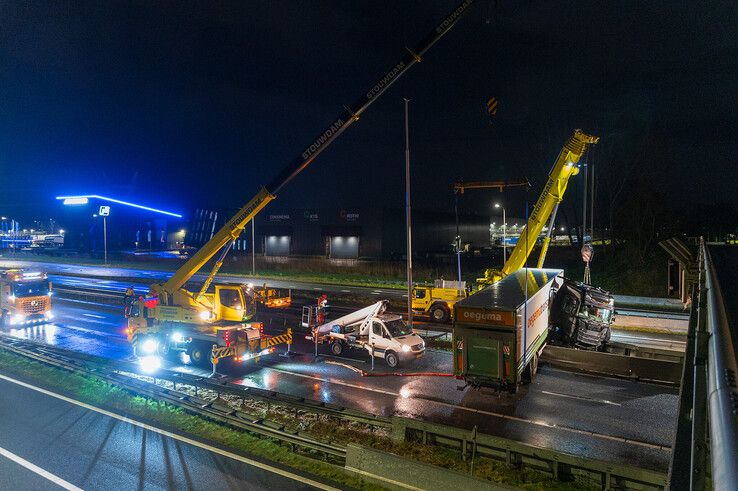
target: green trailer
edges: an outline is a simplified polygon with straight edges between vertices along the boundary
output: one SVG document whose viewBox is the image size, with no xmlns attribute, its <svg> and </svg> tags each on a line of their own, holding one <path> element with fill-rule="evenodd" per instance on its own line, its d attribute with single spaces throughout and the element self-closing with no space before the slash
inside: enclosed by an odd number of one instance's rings
<svg viewBox="0 0 738 491">
<path fill-rule="evenodd" d="M 469 385 L 503 388 L 515 391 L 520 383 L 532 380 L 537 370 L 538 358 L 546 343 L 548 335 L 549 317 L 552 295 L 563 282 L 563 270 L 529 268 L 519 270 L 455 304 L 453 335 L 454 371 L 457 378 L 465 380 Z"/>
</svg>

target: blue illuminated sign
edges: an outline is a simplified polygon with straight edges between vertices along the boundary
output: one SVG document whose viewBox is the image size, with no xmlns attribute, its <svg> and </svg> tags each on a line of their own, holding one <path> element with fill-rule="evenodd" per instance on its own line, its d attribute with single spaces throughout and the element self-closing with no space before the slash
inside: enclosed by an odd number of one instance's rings
<svg viewBox="0 0 738 491">
<path fill-rule="evenodd" d="M 58 200 L 63 200 L 65 205 L 86 204 L 89 199 L 99 199 L 136 208 L 154 212 L 178 218 L 182 218 L 182 215 L 154 208 L 128 202 L 107 197 L 99 195 L 82 195 L 78 196 L 59 196 L 55 198 Z"/>
</svg>

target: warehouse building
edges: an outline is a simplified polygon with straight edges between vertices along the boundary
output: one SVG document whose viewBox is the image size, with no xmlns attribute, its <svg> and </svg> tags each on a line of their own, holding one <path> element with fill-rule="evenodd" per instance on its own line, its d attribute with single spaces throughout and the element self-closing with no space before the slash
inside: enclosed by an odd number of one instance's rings
<svg viewBox="0 0 738 491">
<path fill-rule="evenodd" d="M 272 257 L 309 256 L 336 259 L 381 258 L 401 258 L 405 253 L 405 215 L 403 209 L 378 208 L 363 208 L 279 209 L 263 211 L 255 220 L 254 244 L 257 253 Z M 451 251 L 456 232 L 455 215 L 418 210 L 413 212 L 413 249 L 416 254 L 442 253 Z M 193 215 L 186 240 L 187 245 L 200 247 L 212 236 L 235 211 L 197 209 Z M 482 249 L 490 246 L 490 226 L 489 217 L 473 215 L 461 215 L 459 221 L 463 242 L 473 248 Z M 234 244 L 235 253 L 251 253 L 251 227 L 247 227 Z"/>
</svg>

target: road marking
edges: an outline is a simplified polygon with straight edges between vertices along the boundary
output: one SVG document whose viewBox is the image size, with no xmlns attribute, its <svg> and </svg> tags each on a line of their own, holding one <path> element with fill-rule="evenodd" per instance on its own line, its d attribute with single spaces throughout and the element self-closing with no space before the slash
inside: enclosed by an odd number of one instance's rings
<svg viewBox="0 0 738 491">
<path fill-rule="evenodd" d="M 349 293 L 351 292 L 350 290 L 342 289 L 341 292 L 345 293 Z"/>
<path fill-rule="evenodd" d="M 103 319 L 106 317 L 98 315 L 94 314 L 87 313 L 83 313 L 82 315 L 99 319 Z"/>
<path fill-rule="evenodd" d="M 379 292 L 371 292 L 372 295 L 380 295 L 383 293 Z"/>
<path fill-rule="evenodd" d="M 398 397 L 416 399 L 459 410 L 497 417 L 503 419 L 520 422 L 553 429 L 557 429 L 572 433 L 591 436 L 597 438 L 631 444 L 651 448 L 665 450 L 670 450 L 670 446 L 657 444 L 621 437 L 584 430 L 566 426 L 561 426 L 556 424 L 538 420 L 531 420 L 516 416 L 471 408 L 437 400 L 414 396 L 403 397 L 401 393 L 378 389 L 310 375 L 298 373 L 272 367 L 271 369 L 287 374 L 305 378 L 317 380 L 322 382 L 331 383 L 393 396 Z"/>
<path fill-rule="evenodd" d="M 0 374 L 0 379 L 35 391 L 118 420 L 159 434 L 234 460 L 295 480 L 323 490 L 338 491 L 338 489 L 273 466 L 256 461 L 228 451 L 217 448 L 190 438 L 155 427 L 116 413 L 111 412 L 65 396 Z M 67 488 L 76 490 L 80 488 Z"/>
<path fill-rule="evenodd" d="M 82 491 L 82 489 L 55 475 L 50 472 L 43 469 L 15 454 L 1 447 L 0 448 L 0 455 L 22 466 L 40 476 L 69 491 Z"/>
<path fill-rule="evenodd" d="M 621 406 L 623 404 L 612 401 L 601 399 L 597 399 L 581 396 L 552 392 L 541 390 L 541 393 L 559 397 L 568 398 L 585 401 L 606 404 L 616 406 Z"/>
</svg>

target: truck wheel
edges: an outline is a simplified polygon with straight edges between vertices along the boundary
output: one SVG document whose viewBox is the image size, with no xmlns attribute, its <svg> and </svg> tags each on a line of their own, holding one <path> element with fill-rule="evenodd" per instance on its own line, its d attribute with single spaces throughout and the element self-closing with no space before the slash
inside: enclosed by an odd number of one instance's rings
<svg viewBox="0 0 738 491">
<path fill-rule="evenodd" d="M 343 344 L 341 341 L 337 340 L 331 343 L 330 348 L 332 354 L 336 356 L 339 356 L 343 354 L 344 348 Z"/>
<path fill-rule="evenodd" d="M 531 358 L 530 362 L 529 362 L 524 371 L 523 378 L 526 383 L 531 383 L 534 379 L 537 372 L 538 364 L 538 355 L 536 352 Z"/>
<path fill-rule="evenodd" d="M 439 323 L 445 323 L 449 321 L 450 317 L 450 312 L 447 306 L 442 304 L 437 304 L 432 306 L 429 312 L 432 321 Z"/>
<path fill-rule="evenodd" d="M 400 362 L 398 356 L 395 352 L 391 351 L 387 351 L 385 355 L 385 361 L 387 365 L 391 368 L 396 368 L 398 367 Z"/>
<path fill-rule="evenodd" d="M 192 364 L 198 366 L 205 366 L 210 363 L 209 356 L 209 351 L 204 344 L 198 343 L 191 343 L 188 348 L 187 353 L 189 356 Z"/>
</svg>

